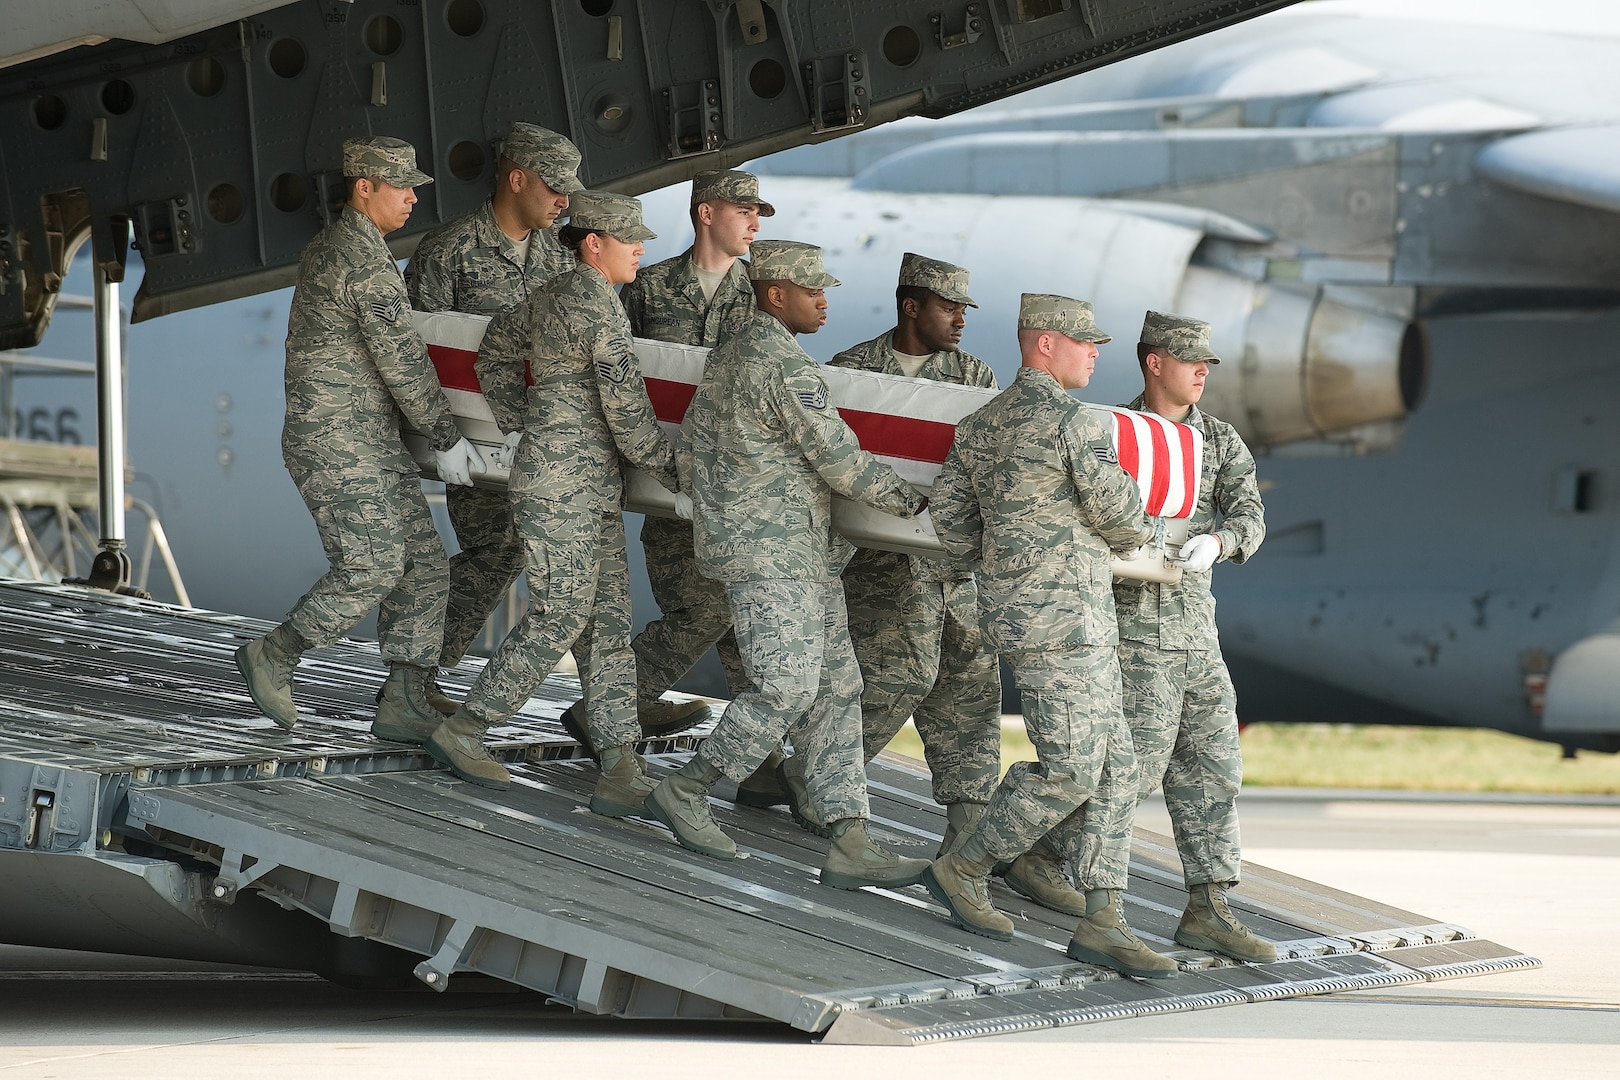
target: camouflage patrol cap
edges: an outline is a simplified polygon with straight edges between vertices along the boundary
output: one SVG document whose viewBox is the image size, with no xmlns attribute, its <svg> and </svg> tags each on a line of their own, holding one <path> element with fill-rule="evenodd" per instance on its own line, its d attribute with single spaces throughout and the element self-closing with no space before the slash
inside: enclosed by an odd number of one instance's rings
<svg viewBox="0 0 1620 1080">
<path fill-rule="evenodd" d="M 1211 328 L 1209 323 L 1187 317 L 1147 311 L 1139 342 L 1154 349 L 1162 349 L 1178 360 L 1190 363 L 1200 362 L 1219 363 L 1220 359 L 1210 350 L 1209 339 Z"/>
<path fill-rule="evenodd" d="M 928 289 L 948 301 L 978 308 L 967 292 L 969 273 L 966 269 L 948 263 L 907 252 L 903 256 L 899 274 L 899 285 Z"/>
<path fill-rule="evenodd" d="M 750 173 L 738 170 L 700 172 L 694 176 L 690 206 L 695 207 L 703 202 L 721 201 L 756 206 L 760 217 L 774 216 L 775 209 L 773 205 L 762 200 L 759 195 L 758 178 Z"/>
<path fill-rule="evenodd" d="M 514 124 L 501 145 L 500 154 L 523 168 L 535 173 L 554 191 L 560 194 L 574 195 L 587 190 L 577 177 L 582 154 L 566 136 L 536 125 L 518 122 Z"/>
<path fill-rule="evenodd" d="M 1112 339 L 1096 326 L 1090 303 L 1052 294 L 1034 294 L 1024 293 L 1021 297 L 1018 330 L 1030 329 L 1056 331 L 1079 342 L 1106 343 Z"/>
<path fill-rule="evenodd" d="M 636 243 L 657 238 L 655 234 L 643 224 L 641 203 L 638 199 L 613 192 L 594 190 L 582 190 L 570 198 L 568 225 L 579 229 L 603 233 L 625 243 Z"/>
<path fill-rule="evenodd" d="M 822 259 L 822 249 L 816 245 L 782 240 L 757 241 L 752 245 L 749 262 L 750 278 L 755 281 L 787 280 L 806 288 L 825 288 L 839 285 L 840 281 L 825 271 Z"/>
<path fill-rule="evenodd" d="M 395 187 L 414 187 L 434 182 L 432 177 L 418 170 L 414 147 L 404 140 L 383 136 L 348 139 L 343 145 L 343 173 L 344 177 L 376 179 Z"/>
</svg>

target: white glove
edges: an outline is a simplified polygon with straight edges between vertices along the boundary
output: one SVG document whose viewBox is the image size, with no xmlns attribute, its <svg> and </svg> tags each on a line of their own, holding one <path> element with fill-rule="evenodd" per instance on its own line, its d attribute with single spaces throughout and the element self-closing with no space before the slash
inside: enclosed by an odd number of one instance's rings
<svg viewBox="0 0 1620 1080">
<path fill-rule="evenodd" d="M 689 495 L 678 491 L 674 496 L 674 510 L 677 517 L 684 521 L 691 521 L 693 517 L 693 503 Z"/>
<path fill-rule="evenodd" d="M 1221 552 L 1221 541 L 1213 534 L 1201 534 L 1190 539 L 1182 545 L 1179 556 L 1175 561 L 1185 570 L 1191 572 L 1203 572 L 1211 568 Z"/>
<path fill-rule="evenodd" d="M 521 430 L 508 433 L 501 447 L 490 452 L 491 466 L 510 472 L 516 463 L 518 447 L 524 434 Z"/>
<path fill-rule="evenodd" d="M 444 483 L 467 486 L 472 483 L 471 476 L 473 472 L 484 473 L 487 468 L 478 450 L 463 436 L 450 450 L 434 452 L 436 466 L 439 477 Z"/>
</svg>

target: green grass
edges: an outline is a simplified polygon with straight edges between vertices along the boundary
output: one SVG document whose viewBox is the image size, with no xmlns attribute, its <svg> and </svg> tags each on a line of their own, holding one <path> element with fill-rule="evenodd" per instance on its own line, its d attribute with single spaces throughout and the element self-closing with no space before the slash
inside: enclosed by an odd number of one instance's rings
<svg viewBox="0 0 1620 1080">
<path fill-rule="evenodd" d="M 1268 724 L 1248 726 L 1242 737 L 1246 786 L 1319 787 L 1480 792 L 1620 794 L 1620 755 L 1583 751 L 1573 760 L 1563 760 L 1558 746 L 1491 730 L 1367 725 Z M 1020 727 L 1006 727 L 1002 735 L 1003 769 L 1014 761 L 1033 759 L 1034 753 Z M 923 747 L 909 723 L 890 745 L 889 750 L 921 760 Z"/>
</svg>

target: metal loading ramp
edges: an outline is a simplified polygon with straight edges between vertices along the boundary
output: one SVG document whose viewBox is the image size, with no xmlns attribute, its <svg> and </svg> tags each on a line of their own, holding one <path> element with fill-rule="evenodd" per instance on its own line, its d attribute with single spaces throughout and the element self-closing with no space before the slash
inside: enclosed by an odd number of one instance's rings
<svg viewBox="0 0 1620 1080">
<path fill-rule="evenodd" d="M 580 1010 L 632 1018 L 767 1019 L 843 1042 L 908 1044 L 1533 967 L 1537 961 L 1446 924 L 1249 865 L 1236 905 L 1261 934 L 1284 943 L 1285 959 L 1265 967 L 1228 963 L 1182 949 L 1180 978 L 1149 984 L 1069 961 L 1063 953 L 1073 922 L 994 885 L 995 902 L 1018 924 L 1014 941 L 995 944 L 950 925 L 922 888 L 841 892 L 815 881 L 826 843 L 797 829 L 784 813 L 712 804 L 745 857 L 722 863 L 680 849 L 661 825 L 599 818 L 583 808 L 595 775 L 551 720 L 577 689 L 556 677 L 501 736 L 517 782 L 500 794 L 460 783 L 413 751 L 376 742 L 363 733 L 381 672 L 374 650 L 345 643 L 299 668 L 299 705 L 315 705 L 291 735 L 257 717 L 237 682 L 229 651 L 261 624 L 61 589 L 0 586 L 0 890 L 13 897 L 34 884 L 58 902 L 0 926 L 0 936 L 30 944 L 48 920 L 81 919 L 87 939 L 106 942 L 95 918 L 145 926 L 134 894 L 156 892 L 207 947 L 189 944 L 171 924 L 124 951 L 261 958 L 283 942 L 282 965 L 319 967 L 319 950 L 362 947 L 400 956 L 423 984 L 443 990 L 458 972 L 476 972 L 538 991 Z M 944 822 L 921 773 L 882 759 L 870 770 L 874 836 L 907 855 L 931 855 Z M 1165 949 L 1185 900 L 1176 853 L 1165 837 L 1137 833 L 1128 917 L 1145 939 Z M 81 882 L 103 900 L 76 908 L 63 881 Z M 655 773 L 681 761 L 650 745 Z M 471 669 L 444 680 L 459 690 Z M 106 913 L 111 894 L 130 906 Z"/>
</svg>

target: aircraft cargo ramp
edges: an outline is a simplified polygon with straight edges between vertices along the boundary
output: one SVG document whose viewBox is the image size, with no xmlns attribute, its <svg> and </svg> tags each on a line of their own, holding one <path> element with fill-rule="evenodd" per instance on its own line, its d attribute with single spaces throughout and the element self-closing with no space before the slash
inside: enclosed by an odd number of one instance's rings
<svg viewBox="0 0 1620 1080">
<path fill-rule="evenodd" d="M 815 881 L 826 846 L 780 813 L 713 804 L 744 854 L 729 864 L 684 851 L 660 825 L 600 818 L 583 809 L 595 773 L 553 719 L 578 688 L 556 676 L 497 739 L 518 781 L 501 794 L 459 783 L 417 751 L 372 740 L 366 730 L 381 673 L 374 647 L 346 642 L 307 658 L 299 671 L 300 727 L 286 734 L 255 712 L 240 683 L 230 652 L 262 623 L 53 586 L 0 585 L 0 941 L 310 969 L 350 983 L 445 987 L 474 973 L 526 987 L 580 1010 L 631 1018 L 772 1020 L 840 1042 L 917 1043 L 1533 967 L 1539 962 L 1453 926 L 1252 866 L 1235 904 L 1263 936 L 1282 942 L 1285 959 L 1265 967 L 1227 963 L 1184 949 L 1179 978 L 1149 984 L 1069 961 L 1063 951 L 1073 920 L 993 887 L 1019 932 L 1008 944 L 975 937 L 949 924 L 922 888 L 841 892 Z M 909 855 L 931 855 L 944 821 L 922 774 L 881 760 L 870 771 L 875 836 Z M 1164 837 L 1137 833 L 1128 918 L 1149 942 L 1166 949 L 1185 897 L 1173 847 Z M 655 772 L 672 767 L 665 753 L 690 749 L 701 733 L 647 746 Z M 472 667 L 445 673 L 447 690 L 464 690 Z"/>
</svg>

